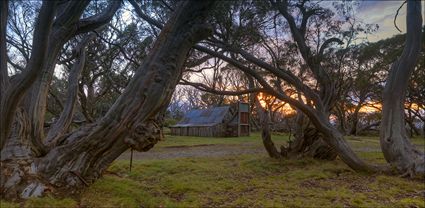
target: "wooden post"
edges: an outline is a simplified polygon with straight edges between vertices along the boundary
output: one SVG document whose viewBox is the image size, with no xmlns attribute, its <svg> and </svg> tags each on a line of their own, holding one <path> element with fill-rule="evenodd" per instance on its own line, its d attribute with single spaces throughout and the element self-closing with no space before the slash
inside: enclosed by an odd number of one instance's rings
<svg viewBox="0 0 425 208">
<path fill-rule="evenodd" d="M 131 148 L 130 161 L 129 171 L 130 173 L 132 169 L 133 155 L 133 148 Z"/>
<path fill-rule="evenodd" d="M 237 108 L 238 112 L 237 127 L 238 127 L 237 134 L 238 137 L 240 137 L 241 131 L 241 115 L 240 106 L 240 102 L 239 100 L 237 104 L 238 106 L 238 110 Z"/>
<path fill-rule="evenodd" d="M 251 119 L 251 112 L 250 114 L 251 110 L 250 112 L 251 105 L 250 107 L 248 102 L 247 104 L 248 108 L 247 114 L 248 118 L 247 126 L 248 124 L 248 136 L 251 135 L 251 124 L 250 126 L 249 122 Z"/>
</svg>

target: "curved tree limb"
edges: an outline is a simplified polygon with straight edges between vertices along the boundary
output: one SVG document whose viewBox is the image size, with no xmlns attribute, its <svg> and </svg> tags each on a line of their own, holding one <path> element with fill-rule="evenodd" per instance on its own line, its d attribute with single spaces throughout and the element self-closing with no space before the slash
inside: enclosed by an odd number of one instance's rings
<svg viewBox="0 0 425 208">
<path fill-rule="evenodd" d="M 11 45 L 19 51 L 27 63 L 29 62 L 30 56 L 29 58 L 29 53 L 26 52 L 31 50 L 29 49 L 21 44 L 19 44 L 15 39 L 14 41 L 13 37 L 7 36 L 6 41 L 7 43 Z"/>
<path fill-rule="evenodd" d="M 216 52 L 198 44 L 193 47 L 194 48 L 221 59 L 233 65 L 248 74 L 254 77 L 264 88 L 267 91 L 281 100 L 287 102 L 292 105 L 303 111 L 320 130 L 320 131 L 330 136 L 327 140 L 330 146 L 337 148 L 341 158 L 352 168 L 359 171 L 376 171 L 377 167 L 372 166 L 365 163 L 357 157 L 355 153 L 353 152 L 340 133 L 334 130 L 328 120 L 327 115 L 323 115 L 312 108 L 284 94 L 278 92 L 271 86 L 257 73 L 253 70 L 246 67 L 241 63 L 220 53 Z M 306 44 L 302 35 L 296 25 L 294 19 L 287 11 L 288 2 L 286 0 L 275 2 L 272 0 L 270 1 L 277 7 L 288 21 L 294 38 L 296 41 L 300 51 L 303 57 L 307 62 L 320 83 L 322 83 L 323 87 L 322 91 L 332 92 L 333 88 L 328 75 L 324 70 L 320 68 L 320 64 L 315 61 L 311 54 L 310 50 Z M 331 98 L 325 96 L 324 100 L 326 104 L 330 103 Z M 154 23 L 151 19 L 147 18 L 145 20 Z M 156 26 L 161 28 L 161 25 Z"/>
<path fill-rule="evenodd" d="M 407 3 L 407 0 L 405 0 L 397 10 L 395 17 L 394 15 L 394 20 L 393 21 L 394 25 L 399 32 L 402 32 L 399 28 L 396 23 L 397 18 L 400 10 L 404 5 L 405 4 Z"/>
<path fill-rule="evenodd" d="M 331 43 L 335 43 L 333 42 L 340 44 L 338 45 L 342 45 L 343 43 L 343 41 L 338 38 L 331 38 L 329 39 L 328 39 L 321 45 L 318 56 L 319 56 L 320 59 L 322 59 L 324 51 Z"/>
<path fill-rule="evenodd" d="M 7 67 L 7 62 L 8 58 L 7 56 L 6 35 L 7 21 L 8 13 L 8 0 L 6 0 L 0 2 L 0 13 L 1 11 L 0 18 L 0 98 L 3 97 L 3 94 L 8 85 L 9 79 Z"/>
<path fill-rule="evenodd" d="M 264 88 L 266 92 L 291 105 L 302 111 L 306 115 L 307 115 L 312 122 L 319 131 L 326 135 L 325 140 L 330 146 L 336 150 L 338 154 L 344 162 L 353 169 L 357 171 L 373 172 L 385 170 L 383 168 L 371 165 L 366 163 L 359 158 L 357 156 L 347 143 L 343 138 L 342 134 L 330 124 L 329 120 L 326 114 L 311 107 L 283 93 L 281 93 L 270 85 L 266 80 L 255 71 L 245 66 L 241 63 L 220 53 L 199 45 L 195 45 L 194 48 L 219 58 L 231 64 L 257 80 Z"/>
<path fill-rule="evenodd" d="M 135 0 L 128 0 L 133 7 L 137 15 L 146 21 L 150 24 L 160 29 L 164 28 L 163 27 L 163 24 L 160 22 L 156 20 L 145 14 Z"/>
<path fill-rule="evenodd" d="M 121 5 L 121 1 L 110 1 L 108 7 L 102 12 L 87 18 L 80 20 L 82 13 L 87 5 L 87 1 L 70 1 L 70 2 L 63 4 L 60 17 L 55 22 L 51 33 L 49 37 L 48 52 L 47 50 L 48 55 L 42 67 L 42 76 L 38 77 L 35 84 L 31 87 L 31 91 L 26 98 L 32 101 L 26 104 L 25 108 L 29 115 L 31 122 L 31 140 L 35 143 L 42 143 L 44 136 L 44 124 L 47 101 L 46 100 L 59 54 L 61 49 L 66 42 L 77 35 L 85 32 L 98 29 L 106 24 L 111 20 L 114 14 Z"/>
<path fill-rule="evenodd" d="M 72 24 L 79 20 L 80 17 L 90 2 L 90 0 L 82 0 L 80 1 L 69 1 L 60 6 L 59 9 L 58 14 L 55 20 L 54 25 L 55 27 L 59 27 L 71 25 Z"/>
<path fill-rule="evenodd" d="M 73 66 L 69 75 L 68 82 L 67 100 L 58 120 L 50 127 L 49 131 L 45 140 L 45 144 L 48 146 L 54 146 L 59 137 L 66 133 L 72 121 L 74 113 L 75 105 L 78 95 L 78 83 L 80 75 L 83 69 L 85 64 L 86 54 L 85 48 L 88 43 L 97 36 L 93 33 L 84 37 L 84 38 L 76 48 L 76 60 Z"/>
<path fill-rule="evenodd" d="M 139 67 L 140 65 L 139 63 L 130 57 L 128 57 L 127 53 L 122 46 L 122 45 L 114 43 L 110 41 L 109 41 L 103 37 L 96 31 L 93 32 L 98 36 L 96 37 L 98 37 L 103 41 L 111 45 L 112 45 L 116 46 L 123 55 L 125 59 L 133 63 L 134 65 L 135 63 L 135 66 Z"/>
<path fill-rule="evenodd" d="M 298 49 L 302 57 L 309 67 L 317 81 L 320 85 L 321 97 L 323 104 L 327 109 L 324 110 L 329 111 L 332 107 L 334 103 L 335 90 L 334 83 L 330 78 L 329 74 L 321 67 L 321 58 L 313 55 L 309 47 L 306 42 L 303 32 L 305 33 L 306 28 L 298 28 L 296 24 L 295 18 L 289 13 L 289 4 L 288 0 L 270 0 L 271 4 L 282 14 L 287 21 L 290 28 L 291 34 L 298 47 Z M 304 4 L 299 4 L 297 5 L 303 13 L 303 21 L 305 24 L 301 27 L 306 27 L 307 22 L 310 17 L 316 14 L 320 14 L 320 9 L 314 9 L 310 11 L 306 11 Z"/>
<path fill-rule="evenodd" d="M 300 52 L 303 58 L 306 60 L 310 59 L 311 53 L 309 48 L 305 42 L 305 39 L 299 28 L 297 26 L 294 18 L 288 11 L 288 0 L 270 0 L 271 4 L 275 7 L 276 7 L 279 12 L 284 16 L 288 23 L 292 34 L 293 39 L 294 39 L 298 46 Z M 307 18 L 303 18 L 304 20 L 303 21 L 307 23 L 308 19 Z"/>
<path fill-rule="evenodd" d="M 0 136 L 0 148 L 2 148 L 9 133 L 15 111 L 22 97 L 40 74 L 39 72 L 43 65 L 49 40 L 49 34 L 52 28 L 53 21 L 56 11 L 56 2 L 44 1 L 41 8 L 36 24 L 36 27 L 34 33 L 32 55 L 25 69 L 26 71 L 19 75 L 15 81 L 9 86 L 1 100 L 1 107 Z"/>
<path fill-rule="evenodd" d="M 261 134 L 263 144 L 267 152 L 270 157 L 278 159 L 283 157 L 282 152 L 279 152 L 271 138 L 270 123 L 271 122 L 269 113 L 266 109 L 262 107 L 257 96 L 254 97 L 255 106 L 256 104 L 257 113 L 260 117 L 260 120 L 262 132 Z"/>
<path fill-rule="evenodd" d="M 212 58 L 212 56 L 208 55 L 206 55 L 202 57 L 195 60 L 191 62 L 190 62 L 187 60 L 185 64 L 186 67 L 189 68 L 195 67 L 198 66 Z"/>
<path fill-rule="evenodd" d="M 289 103 L 299 108 L 301 108 L 309 112 L 313 112 L 313 108 L 310 107 L 303 104 L 297 100 L 290 97 L 290 96 L 280 93 L 273 88 L 261 75 L 252 69 L 251 69 L 247 67 L 243 64 L 237 61 L 218 52 L 212 50 L 203 46 L 198 45 L 194 45 L 193 48 L 211 55 L 215 57 L 219 58 L 231 64 L 247 74 L 248 74 L 254 78 L 263 86 L 267 93 L 272 94 L 277 97 L 281 100 Z M 309 115 L 313 116 L 317 116 L 315 115 L 310 113 Z"/>
<path fill-rule="evenodd" d="M 159 112 L 169 99 L 181 75 L 186 57 L 193 44 L 210 34 L 210 30 L 206 28 L 204 22 L 210 9 L 214 5 L 214 1 L 193 1 L 191 2 L 182 2 L 162 31 L 155 44 L 154 48 L 149 54 L 124 91 L 104 117 L 95 123 L 86 125 L 71 133 L 62 144 L 54 148 L 44 159 L 41 169 L 47 171 L 55 170 L 58 165 L 69 164 L 79 166 L 85 162 L 87 169 L 82 170 L 81 175 L 86 178 L 87 176 L 96 177 L 99 171 L 103 170 L 118 156 L 130 146 L 140 148 L 141 152 L 152 145 L 146 147 L 147 141 L 153 137 L 140 135 L 149 132 L 143 129 L 150 128 L 156 125 L 144 125 Z M 73 163 L 75 152 L 87 153 L 96 159 L 90 160 L 83 158 L 77 164 Z M 62 155 L 61 160 L 57 160 L 57 151 Z"/>
<path fill-rule="evenodd" d="M 313 99 L 317 109 L 323 109 L 323 105 L 321 100 L 320 99 L 318 94 L 317 94 L 307 86 L 296 76 L 291 72 L 287 70 L 283 70 L 278 68 L 276 68 L 254 56 L 244 50 L 239 48 L 235 48 L 228 45 L 222 45 L 218 44 L 218 46 L 220 46 L 231 51 L 239 54 L 244 58 L 254 64 L 262 68 L 276 76 L 284 80 L 305 94 L 312 99 Z"/>
<path fill-rule="evenodd" d="M 253 93 L 264 92 L 266 92 L 266 90 L 262 88 L 252 88 L 244 90 L 232 91 L 225 91 L 217 90 L 206 85 L 201 83 L 196 83 L 190 82 L 186 80 L 182 79 L 181 82 L 178 83 L 181 85 L 186 85 L 191 86 L 199 90 L 215 94 L 222 95 L 228 95 L 235 96 Z"/>
<path fill-rule="evenodd" d="M 96 29 L 106 24 L 111 21 L 112 18 L 116 12 L 120 7 L 122 3 L 122 0 L 110 0 L 109 3 L 108 7 L 102 12 L 98 14 L 79 20 L 77 27 L 76 34 L 79 34 L 91 31 Z"/>
</svg>

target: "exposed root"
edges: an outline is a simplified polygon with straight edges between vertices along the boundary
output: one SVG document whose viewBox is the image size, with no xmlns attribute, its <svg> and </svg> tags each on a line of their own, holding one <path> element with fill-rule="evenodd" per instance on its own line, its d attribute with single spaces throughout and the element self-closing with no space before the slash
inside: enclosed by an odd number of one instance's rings
<svg viewBox="0 0 425 208">
<path fill-rule="evenodd" d="M 2 198 L 23 198 L 38 197 L 42 196 L 45 192 L 51 190 L 51 187 L 39 176 L 37 172 L 35 163 L 31 160 L 15 160 L 13 161 L 1 161 L 1 177 L 0 192 Z"/>
<path fill-rule="evenodd" d="M 88 187 L 89 185 L 87 181 L 86 183 L 86 181 L 78 172 L 74 171 L 68 171 L 78 177 L 83 184 Z"/>
<path fill-rule="evenodd" d="M 400 175 L 399 176 L 399 177 L 413 179 L 417 178 L 421 178 L 421 177 L 425 178 L 424 175 L 416 172 L 416 165 L 417 164 L 413 163 Z"/>
<path fill-rule="evenodd" d="M 307 128 L 303 133 L 301 137 L 299 136 L 293 141 L 288 142 L 288 147 L 281 147 L 281 154 L 287 157 L 309 157 L 317 159 L 326 160 L 334 160 L 337 156 L 336 151 L 328 145 L 323 141 L 322 136 L 315 128 Z"/>
</svg>

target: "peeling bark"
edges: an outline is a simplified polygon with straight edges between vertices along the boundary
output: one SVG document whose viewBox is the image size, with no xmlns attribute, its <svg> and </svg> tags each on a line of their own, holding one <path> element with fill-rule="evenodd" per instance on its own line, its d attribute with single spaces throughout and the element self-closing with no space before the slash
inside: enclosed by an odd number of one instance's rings
<svg viewBox="0 0 425 208">
<path fill-rule="evenodd" d="M 18 75 L 16 79 L 7 88 L 1 98 L 0 107 L 0 114 L 2 119 L 0 121 L 0 147 L 3 148 L 3 146 L 6 142 L 8 136 L 11 129 L 16 109 L 20 107 L 19 104 L 26 92 L 40 75 L 40 71 L 47 56 L 47 48 L 49 40 L 49 34 L 51 31 L 56 10 L 56 3 L 45 1 L 40 9 L 40 14 L 38 17 L 34 31 L 32 55 L 25 69 L 25 71 Z M 33 145 L 38 146 L 37 141 Z"/>
<path fill-rule="evenodd" d="M 54 146 L 43 155 L 34 155 L 33 144 L 28 142 L 34 137 L 25 127 L 29 126 L 28 123 L 16 124 L 20 133 L 16 139 L 9 138 L 7 148 L 2 148 L 1 168 L 1 182 L 0 187 L 1 197 L 12 198 L 24 198 L 42 195 L 47 192 L 58 192 L 65 191 L 69 193 L 78 192 L 81 188 L 92 183 L 101 176 L 104 170 L 122 153 L 130 147 L 140 151 L 146 151 L 153 147 L 161 138 L 160 126 L 157 115 L 167 104 L 181 75 L 188 52 L 194 44 L 210 35 L 211 30 L 205 23 L 207 16 L 213 5 L 214 1 L 184 1 L 179 4 L 174 13 L 162 30 L 154 46 L 127 87 L 104 117 L 94 123 L 83 125 L 78 129 L 57 139 Z M 17 115 L 16 121 L 28 122 L 26 111 L 22 111 L 22 119 Z M 16 157 L 12 147 L 20 147 L 17 152 L 22 153 L 22 157 Z M 22 144 L 13 146 L 13 142 L 23 140 Z M 21 137 L 28 134 L 29 138 Z M 28 147 L 21 145 L 28 143 Z"/>
<path fill-rule="evenodd" d="M 60 51 L 65 43 L 73 37 L 88 30 L 95 30 L 109 22 L 115 13 L 121 5 L 121 1 L 114 1 L 110 0 L 107 8 L 100 13 L 83 19 L 79 19 L 90 1 L 69 1 L 64 9 L 60 11 L 53 25 L 52 31 L 49 36 L 49 42 L 47 52 L 49 55 L 44 61 L 41 74 L 29 91 L 26 96 L 25 109 L 27 110 L 31 120 L 31 130 L 33 143 L 39 144 L 38 147 L 42 153 L 46 151 L 42 141 L 44 137 L 44 120 L 47 107 L 47 97 L 50 85 L 57 62 Z"/>
</svg>

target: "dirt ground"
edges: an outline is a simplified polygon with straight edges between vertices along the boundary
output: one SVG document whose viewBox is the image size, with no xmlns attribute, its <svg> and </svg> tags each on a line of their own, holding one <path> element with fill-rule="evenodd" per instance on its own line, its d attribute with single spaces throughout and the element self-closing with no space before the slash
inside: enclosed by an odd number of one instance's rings
<svg viewBox="0 0 425 208">
<path fill-rule="evenodd" d="M 263 146 L 259 145 L 249 144 L 239 144 L 235 145 L 223 144 L 210 144 L 206 145 L 184 146 L 174 146 L 162 147 L 154 148 L 147 152 L 141 152 L 133 151 L 133 159 L 136 160 L 164 159 L 179 158 L 207 157 L 219 157 L 236 155 L 245 154 L 267 154 Z M 362 147 L 360 148 L 354 148 L 355 151 L 368 152 L 373 152 L 380 151 L 380 148 Z M 119 156 L 118 160 L 129 160 L 132 152 L 128 151 Z"/>
<path fill-rule="evenodd" d="M 230 144 L 213 144 L 209 145 L 183 146 L 175 146 L 155 148 L 147 152 L 141 152 L 133 151 L 133 159 L 138 160 L 160 159 L 177 158 L 202 157 L 218 157 L 235 155 L 246 154 L 266 154 L 265 149 L 261 146 L 249 144 L 229 145 Z M 127 151 L 120 156 L 117 160 L 126 160 L 130 159 L 130 151 Z"/>
</svg>

